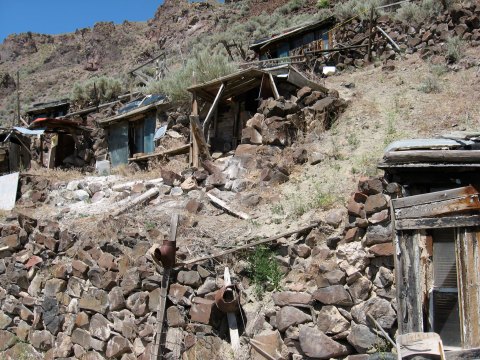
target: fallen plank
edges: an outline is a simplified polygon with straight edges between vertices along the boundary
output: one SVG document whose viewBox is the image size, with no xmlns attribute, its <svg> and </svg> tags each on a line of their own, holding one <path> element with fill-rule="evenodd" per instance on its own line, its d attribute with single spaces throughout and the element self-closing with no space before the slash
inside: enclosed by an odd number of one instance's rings
<svg viewBox="0 0 480 360">
<path fill-rule="evenodd" d="M 230 249 L 214 254 L 185 261 L 186 262 L 176 264 L 176 267 L 187 265 L 189 265 L 200 262 L 219 257 L 236 252 L 242 250 L 269 242 L 271 242 L 283 237 L 288 237 L 295 234 L 304 232 L 319 226 L 321 224 L 318 222 L 312 224 L 298 229 L 283 233 L 261 240 L 252 242 L 232 249 Z M 257 238 L 253 238 L 248 241 L 254 240 Z"/>
<path fill-rule="evenodd" d="M 157 187 L 150 189 L 141 195 L 133 199 L 132 201 L 122 208 L 116 211 L 111 215 L 115 217 L 125 212 L 139 204 L 140 204 L 154 197 L 159 194 L 159 191 Z"/>
<path fill-rule="evenodd" d="M 209 148 L 208 144 L 205 138 L 202 127 L 200 124 L 199 117 L 198 115 L 191 115 L 190 118 L 191 131 L 197 143 L 198 147 L 199 154 L 202 159 L 207 159 L 207 160 L 211 159 Z"/>
<path fill-rule="evenodd" d="M 374 323 L 377 328 L 387 340 L 391 343 L 394 348 L 396 348 L 396 344 L 391 338 L 389 335 L 376 320 L 370 313 L 367 313 L 367 317 Z"/>
<path fill-rule="evenodd" d="M 219 206 L 228 212 L 244 220 L 246 220 L 251 219 L 249 215 L 240 211 L 233 210 L 227 203 L 220 199 L 209 193 L 206 193 L 211 202 Z"/>
<path fill-rule="evenodd" d="M 148 155 L 136 156 L 133 157 L 128 159 L 130 161 L 141 161 L 156 157 L 171 156 L 177 155 L 184 154 L 188 153 L 190 148 L 191 144 L 187 144 L 176 148 L 157 153 L 149 154 Z"/>
<path fill-rule="evenodd" d="M 401 50 L 397 43 L 382 29 L 378 26 L 376 26 L 377 30 L 389 41 L 396 51 L 400 53 L 401 51 Z"/>
</svg>

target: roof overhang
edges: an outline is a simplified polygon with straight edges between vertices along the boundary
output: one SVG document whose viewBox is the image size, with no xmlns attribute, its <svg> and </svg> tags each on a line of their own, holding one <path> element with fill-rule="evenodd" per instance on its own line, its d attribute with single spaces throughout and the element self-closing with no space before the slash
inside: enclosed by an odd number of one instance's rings
<svg viewBox="0 0 480 360">
<path fill-rule="evenodd" d="M 126 120 L 127 121 L 136 121 L 144 118 L 146 114 L 157 111 L 157 110 L 162 108 L 166 109 L 170 107 L 171 103 L 162 100 L 155 103 L 146 106 L 140 107 L 126 113 L 117 115 L 109 118 L 97 121 L 98 125 L 104 127 L 114 123 Z"/>
</svg>

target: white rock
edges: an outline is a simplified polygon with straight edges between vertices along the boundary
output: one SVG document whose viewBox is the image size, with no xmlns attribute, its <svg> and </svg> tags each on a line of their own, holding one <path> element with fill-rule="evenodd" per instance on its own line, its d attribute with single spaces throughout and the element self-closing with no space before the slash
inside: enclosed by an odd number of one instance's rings
<svg viewBox="0 0 480 360">
<path fill-rule="evenodd" d="M 79 200 L 80 201 L 84 201 L 90 198 L 89 193 L 84 190 L 76 190 L 74 193 L 75 199 Z"/>
<path fill-rule="evenodd" d="M 78 180 L 74 180 L 68 183 L 66 189 L 72 191 L 77 190 L 80 183 L 80 181 Z"/>
</svg>

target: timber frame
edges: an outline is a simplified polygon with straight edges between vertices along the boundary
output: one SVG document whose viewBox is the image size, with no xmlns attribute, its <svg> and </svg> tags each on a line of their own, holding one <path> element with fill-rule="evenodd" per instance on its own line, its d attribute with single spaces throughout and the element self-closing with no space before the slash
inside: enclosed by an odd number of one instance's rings
<svg viewBox="0 0 480 360">
<path fill-rule="evenodd" d="M 383 161 L 379 167 L 385 170 L 385 180 L 400 184 L 400 197 L 391 200 L 395 270 L 398 324 L 399 333 L 433 331 L 429 312 L 433 311 L 431 297 L 433 287 L 432 268 L 434 260 L 432 231 L 448 231 L 454 235 L 452 241 L 454 243 L 458 294 L 458 313 L 460 325 L 461 349 L 471 349 L 480 346 L 480 187 L 477 150 L 441 150 L 419 149 L 403 151 L 387 151 Z"/>
</svg>

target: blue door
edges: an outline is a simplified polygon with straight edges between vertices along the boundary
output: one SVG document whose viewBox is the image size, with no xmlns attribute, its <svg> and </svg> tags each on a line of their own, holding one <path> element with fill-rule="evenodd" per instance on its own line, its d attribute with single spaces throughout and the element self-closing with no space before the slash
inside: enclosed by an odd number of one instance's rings
<svg viewBox="0 0 480 360">
<path fill-rule="evenodd" d="M 129 153 L 128 146 L 128 122 L 124 121 L 124 122 L 113 124 L 109 127 L 108 132 L 108 143 L 110 156 L 112 167 L 115 167 L 119 165 L 128 163 L 128 157 Z"/>
<path fill-rule="evenodd" d="M 143 152 L 148 154 L 149 153 L 153 153 L 155 148 L 154 143 L 154 137 L 156 125 L 156 118 L 155 113 L 151 113 L 146 117 L 144 121 L 143 132 Z"/>
</svg>

